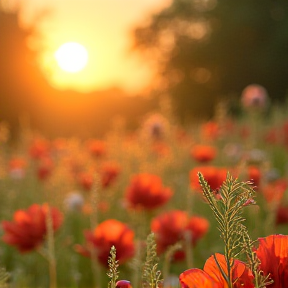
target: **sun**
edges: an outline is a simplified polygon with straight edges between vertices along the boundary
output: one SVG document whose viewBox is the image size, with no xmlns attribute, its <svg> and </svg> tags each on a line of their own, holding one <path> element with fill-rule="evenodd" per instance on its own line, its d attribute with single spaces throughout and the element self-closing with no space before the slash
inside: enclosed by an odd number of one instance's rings
<svg viewBox="0 0 288 288">
<path fill-rule="evenodd" d="M 68 42 L 63 44 L 59 47 L 55 53 L 55 57 L 58 64 L 61 69 L 67 72 L 72 73 L 76 73 L 84 69 L 87 64 L 88 60 L 88 53 L 85 47 L 82 45 L 76 42 Z"/>
</svg>

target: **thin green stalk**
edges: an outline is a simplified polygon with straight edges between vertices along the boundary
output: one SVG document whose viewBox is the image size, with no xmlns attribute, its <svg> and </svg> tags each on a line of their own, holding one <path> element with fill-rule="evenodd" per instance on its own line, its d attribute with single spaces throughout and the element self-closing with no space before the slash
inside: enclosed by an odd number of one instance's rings
<svg viewBox="0 0 288 288">
<path fill-rule="evenodd" d="M 192 242 L 192 238 L 193 236 L 191 232 L 189 231 L 185 231 L 184 236 L 184 240 L 185 254 L 186 258 L 187 268 L 189 268 L 193 267 L 193 248 L 191 244 Z"/>
<path fill-rule="evenodd" d="M 49 265 L 49 274 L 50 284 L 50 288 L 57 288 L 57 281 L 56 262 L 55 254 L 54 241 L 54 236 L 53 223 L 52 219 L 51 210 L 49 206 L 47 206 L 46 224 L 47 230 L 47 245 L 48 253 L 47 258 Z"/>
<path fill-rule="evenodd" d="M 97 206 L 98 200 L 98 186 L 99 188 L 98 181 L 98 176 L 97 174 L 94 178 L 94 183 L 90 196 L 90 202 L 92 206 L 92 211 L 90 217 L 90 223 L 91 231 L 93 231 L 98 224 Z M 95 287 L 99 286 L 100 288 L 101 278 L 101 272 L 97 257 L 97 252 L 92 243 L 90 247 L 91 259 L 91 267 L 93 274 Z"/>
</svg>

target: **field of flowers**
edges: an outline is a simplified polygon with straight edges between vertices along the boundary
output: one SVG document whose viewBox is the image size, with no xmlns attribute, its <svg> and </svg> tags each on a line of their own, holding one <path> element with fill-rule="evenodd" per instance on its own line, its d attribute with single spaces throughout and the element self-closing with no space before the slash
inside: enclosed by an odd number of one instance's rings
<svg viewBox="0 0 288 288">
<path fill-rule="evenodd" d="M 0 274 L 2 287 L 109 287 L 183 287 L 266 287 L 288 287 L 288 235 L 288 155 L 288 116 L 286 107 L 265 109 L 267 100 L 258 86 L 253 86 L 242 94 L 243 115 L 237 119 L 230 117 L 224 104 L 219 105 L 211 121 L 183 128 L 175 124 L 173 117 L 166 110 L 148 115 L 137 131 L 127 131 L 120 122 L 101 139 L 87 139 L 71 138 L 47 139 L 24 126 L 19 141 L 11 143 L 8 130 L 4 124 L 0 127 L 1 154 L 0 177 L 0 213 L 1 225 L 0 266 L 4 269 Z"/>
</svg>

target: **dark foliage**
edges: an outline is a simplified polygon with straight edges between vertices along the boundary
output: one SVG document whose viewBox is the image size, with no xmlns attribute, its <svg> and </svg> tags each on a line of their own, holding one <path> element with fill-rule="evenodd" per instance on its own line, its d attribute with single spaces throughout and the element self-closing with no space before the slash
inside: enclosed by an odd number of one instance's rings
<svg viewBox="0 0 288 288">
<path fill-rule="evenodd" d="M 288 2 L 284 0 L 191 0 L 174 0 L 169 7 L 153 17 L 151 22 L 146 26 L 137 28 L 134 33 L 135 47 L 142 51 L 150 51 L 149 57 L 157 56 L 160 67 L 160 72 L 168 85 L 168 90 L 171 94 L 175 109 L 182 120 L 189 118 L 205 117 L 211 115 L 215 103 L 221 98 L 234 96 L 238 97 L 245 86 L 254 83 L 260 84 L 267 88 L 269 94 L 273 101 L 279 102 L 285 99 L 288 86 Z"/>
</svg>

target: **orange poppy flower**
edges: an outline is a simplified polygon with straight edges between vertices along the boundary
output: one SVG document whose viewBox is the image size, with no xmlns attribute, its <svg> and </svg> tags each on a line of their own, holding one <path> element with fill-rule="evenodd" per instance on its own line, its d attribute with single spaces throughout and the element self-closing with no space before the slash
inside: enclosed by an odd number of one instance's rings
<svg viewBox="0 0 288 288">
<path fill-rule="evenodd" d="M 215 259 L 216 259 L 221 268 L 225 272 L 226 276 L 228 273 L 227 266 L 224 255 L 216 253 L 215 255 L 210 257 L 206 262 L 203 270 L 193 268 L 183 272 L 179 278 L 181 287 L 186 288 L 228 288 L 228 285 L 221 272 L 217 264 Z M 233 288 L 243 288 L 241 287 L 249 288 L 253 288 L 253 276 L 251 272 L 244 263 L 238 260 L 234 260 L 232 268 L 232 274 Z"/>
<path fill-rule="evenodd" d="M 222 184 L 226 179 L 227 173 L 227 169 L 225 168 L 220 168 L 212 166 L 204 166 L 200 167 L 196 167 L 191 170 L 189 175 L 190 177 L 190 184 L 192 189 L 201 190 L 202 192 L 198 177 L 198 172 L 201 172 L 206 180 L 210 186 L 212 190 L 216 190 L 220 188 Z"/>
<path fill-rule="evenodd" d="M 125 197 L 128 203 L 131 208 L 137 208 L 151 210 L 159 207 L 166 203 L 172 196 L 172 192 L 170 188 L 163 187 L 162 181 L 160 177 L 156 175 L 145 173 L 141 174 L 137 174 L 131 179 L 130 184 L 126 190 L 126 194 Z"/>
<path fill-rule="evenodd" d="M 271 235 L 264 238 L 258 238 L 259 243 L 259 247 L 256 251 L 256 253 L 261 262 L 260 267 L 261 271 L 266 275 L 270 274 L 272 280 L 274 281 L 273 284 L 269 285 L 269 288 L 288 288 L 288 235 Z"/>
<path fill-rule="evenodd" d="M 157 247 L 158 253 L 160 254 L 166 251 L 168 247 L 180 241 L 184 240 L 185 234 L 190 231 L 191 237 L 191 244 L 195 245 L 199 239 L 203 237 L 207 232 L 209 228 L 209 224 L 208 220 L 202 217 L 196 216 L 189 217 L 187 213 L 183 211 L 179 210 L 175 210 L 163 213 L 153 219 L 151 223 L 151 230 L 155 233 L 156 237 Z M 177 260 L 181 260 L 185 255 L 182 253 L 177 253 Z"/>
<path fill-rule="evenodd" d="M 12 246 L 14 246 L 21 252 L 28 252 L 35 249 L 43 243 L 47 232 L 46 221 L 47 214 L 49 210 L 48 204 L 38 205 L 39 204 L 34 204 L 26 210 L 19 210 L 14 213 L 14 217 L 13 221 L 2 221 L 2 227 L 5 233 L 2 239 L 3 241 Z M 50 210 L 53 226 L 53 230 L 55 231 L 59 228 L 62 223 L 63 218 L 61 213 L 58 209 L 54 208 L 50 208 Z"/>
<path fill-rule="evenodd" d="M 217 149 L 215 147 L 207 145 L 195 145 L 191 150 L 190 154 L 192 158 L 198 162 L 202 163 L 206 163 L 209 162 L 214 159 L 217 153 Z"/>
<path fill-rule="evenodd" d="M 91 249 L 95 249 L 96 254 L 100 263 L 106 266 L 108 265 L 108 258 L 110 254 L 110 248 L 114 245 L 116 249 L 116 256 L 120 263 L 124 263 L 129 259 L 134 256 L 135 251 L 134 238 L 134 232 L 125 224 L 117 220 L 110 219 L 103 222 L 97 226 L 93 232 L 86 231 L 85 235 L 86 241 L 86 246 L 76 245 L 75 248 L 76 251 L 84 256 L 91 257 Z"/>
</svg>

